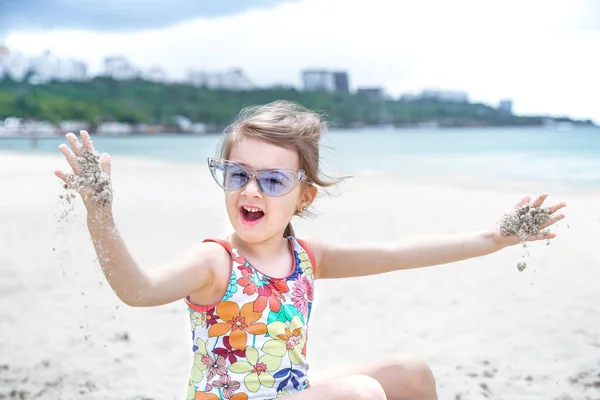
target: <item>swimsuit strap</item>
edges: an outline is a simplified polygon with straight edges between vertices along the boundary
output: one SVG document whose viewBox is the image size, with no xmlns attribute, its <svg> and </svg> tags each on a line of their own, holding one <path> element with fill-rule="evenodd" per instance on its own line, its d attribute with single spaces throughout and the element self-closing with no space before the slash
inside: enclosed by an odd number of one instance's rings
<svg viewBox="0 0 600 400">
<path fill-rule="evenodd" d="M 303 248 L 307 254 L 309 258 L 312 268 L 313 272 L 313 276 L 316 277 L 317 265 L 312 251 L 305 241 L 301 239 L 295 238 L 298 242 Z"/>
</svg>

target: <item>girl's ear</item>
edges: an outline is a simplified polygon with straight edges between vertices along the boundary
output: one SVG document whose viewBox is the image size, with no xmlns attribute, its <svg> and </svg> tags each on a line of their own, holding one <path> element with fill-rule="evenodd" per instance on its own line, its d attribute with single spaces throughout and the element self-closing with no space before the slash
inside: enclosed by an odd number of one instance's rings
<svg viewBox="0 0 600 400">
<path fill-rule="evenodd" d="M 315 199 L 317 195 L 317 189 L 314 185 L 306 184 L 303 191 L 301 198 L 301 202 L 300 209 L 303 207 L 309 208 L 312 203 Z"/>
</svg>

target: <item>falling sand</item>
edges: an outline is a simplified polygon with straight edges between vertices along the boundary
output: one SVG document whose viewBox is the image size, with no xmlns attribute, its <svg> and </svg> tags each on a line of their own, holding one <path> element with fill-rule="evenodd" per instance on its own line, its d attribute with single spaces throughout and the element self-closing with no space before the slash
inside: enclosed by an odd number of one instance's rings
<svg viewBox="0 0 600 400">
<path fill-rule="evenodd" d="M 505 236 L 509 236 L 516 235 L 520 237 L 523 247 L 527 247 L 526 241 L 530 237 L 535 237 L 540 235 L 545 236 L 549 234 L 549 229 L 539 229 L 550 220 L 550 212 L 548 208 L 542 207 L 536 207 L 531 204 L 526 204 L 504 215 L 500 222 L 500 233 Z M 525 261 L 521 261 L 516 264 L 519 271 L 523 271 L 527 265 Z"/>
</svg>

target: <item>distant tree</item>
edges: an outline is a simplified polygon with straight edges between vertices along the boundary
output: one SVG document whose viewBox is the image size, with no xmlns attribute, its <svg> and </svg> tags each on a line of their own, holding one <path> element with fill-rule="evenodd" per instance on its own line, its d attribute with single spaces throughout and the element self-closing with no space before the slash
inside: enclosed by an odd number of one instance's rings
<svg viewBox="0 0 600 400">
<path fill-rule="evenodd" d="M 33 85 L 26 82 L 17 82 L 5 75 L 0 81 L 0 118 L 11 116 L 27 118 L 45 119 L 56 122 L 66 119 L 83 120 L 93 125 L 103 121 L 117 121 L 135 123 L 163 123 L 179 115 L 184 116 L 195 122 L 203 122 L 213 129 L 219 130 L 230 123 L 240 109 L 246 106 L 264 104 L 278 99 L 294 101 L 324 114 L 332 126 L 341 128 L 362 125 L 376 125 L 389 123 L 399 126 L 406 126 L 434 121 L 443 126 L 530 125 L 542 124 L 543 118 L 510 115 L 483 104 L 457 103 L 428 100 L 400 101 L 377 99 L 347 93 L 301 92 L 291 88 L 258 89 L 242 91 L 218 90 L 183 84 L 165 84 L 136 79 L 125 81 L 119 81 L 106 77 L 98 77 L 86 82 L 61 82 L 55 81 L 42 85 Z"/>
</svg>

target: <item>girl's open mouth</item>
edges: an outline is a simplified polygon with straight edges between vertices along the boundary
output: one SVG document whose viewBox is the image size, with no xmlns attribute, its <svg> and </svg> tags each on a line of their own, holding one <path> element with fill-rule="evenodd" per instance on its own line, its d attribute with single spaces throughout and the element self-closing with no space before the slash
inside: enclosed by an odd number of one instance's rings
<svg viewBox="0 0 600 400">
<path fill-rule="evenodd" d="M 240 209 L 241 220 L 244 225 L 251 226 L 256 225 L 264 216 L 264 212 L 260 209 L 248 206 L 241 206 Z"/>
</svg>

